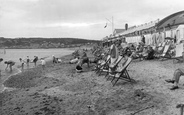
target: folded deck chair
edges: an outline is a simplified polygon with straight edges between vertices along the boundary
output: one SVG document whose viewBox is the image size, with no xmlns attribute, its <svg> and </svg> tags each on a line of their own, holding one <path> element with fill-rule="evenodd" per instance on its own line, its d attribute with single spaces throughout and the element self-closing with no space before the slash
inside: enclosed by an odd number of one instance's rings
<svg viewBox="0 0 184 115">
<path fill-rule="evenodd" d="M 100 72 L 101 69 L 108 68 L 108 67 L 110 60 L 110 55 L 108 55 L 106 59 L 107 60 L 99 60 L 101 61 L 97 64 L 95 69 L 96 73 Z"/>
<path fill-rule="evenodd" d="M 182 61 L 179 59 L 183 57 L 182 53 L 184 52 L 183 47 L 183 43 L 176 45 L 176 50 L 175 48 L 176 53 L 175 57 L 171 58 L 174 59 L 177 59 L 175 60 Z M 173 61 L 174 64 L 174 60 Z M 183 61 L 184 61 L 184 60 L 183 59 Z"/>
<path fill-rule="evenodd" d="M 115 84 L 119 81 L 117 80 L 121 79 L 125 81 L 130 82 L 135 81 L 131 79 L 128 73 L 127 68 L 131 62 L 132 60 L 131 56 L 130 58 L 129 56 L 125 64 L 118 70 L 111 74 L 109 74 L 109 78 L 111 75 L 113 78 L 111 82 L 112 82 L 113 86 L 115 86 Z M 114 80 L 114 85 L 113 83 Z"/>
<path fill-rule="evenodd" d="M 117 60 L 113 63 L 109 63 L 108 67 L 106 68 L 104 68 L 100 69 L 99 76 L 100 76 L 102 72 L 106 72 L 106 76 L 111 70 L 115 70 L 117 66 L 123 57 L 121 56 L 119 56 Z"/>
</svg>

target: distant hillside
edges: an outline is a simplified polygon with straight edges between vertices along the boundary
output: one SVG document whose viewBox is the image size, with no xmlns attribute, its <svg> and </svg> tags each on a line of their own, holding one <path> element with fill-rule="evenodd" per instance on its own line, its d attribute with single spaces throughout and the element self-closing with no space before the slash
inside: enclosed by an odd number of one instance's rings
<svg viewBox="0 0 184 115">
<path fill-rule="evenodd" d="M 9 38 L 5 38 L 1 37 L 0 40 L 0 48 L 56 48 L 73 47 L 77 47 L 82 45 L 98 43 L 101 41 L 95 40 L 80 39 L 76 38 L 13 38 L 15 39 Z"/>
</svg>

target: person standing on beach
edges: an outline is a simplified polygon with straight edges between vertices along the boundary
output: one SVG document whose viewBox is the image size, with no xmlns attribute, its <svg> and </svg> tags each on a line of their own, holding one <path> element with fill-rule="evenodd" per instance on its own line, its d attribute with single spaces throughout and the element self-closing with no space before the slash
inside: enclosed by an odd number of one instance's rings
<svg viewBox="0 0 184 115">
<path fill-rule="evenodd" d="M 0 58 L 0 64 L 3 60 L 3 58 Z M 0 77 L 1 77 L 1 69 L 0 71 Z M 1 79 L 1 78 L 0 78 L 0 79 Z"/>
<path fill-rule="evenodd" d="M 41 59 L 41 64 L 44 71 L 46 63 L 46 62 L 42 57 Z"/>
<path fill-rule="evenodd" d="M 24 65 L 25 61 L 23 60 L 21 59 L 23 58 L 19 58 L 19 59 L 21 63 L 21 69 L 24 70 Z"/>
<path fill-rule="evenodd" d="M 36 64 L 38 60 L 38 57 L 36 56 L 34 56 L 33 62 L 36 68 Z"/>
<path fill-rule="evenodd" d="M 9 65 L 10 71 L 11 72 L 12 72 L 12 68 L 14 64 L 15 66 L 15 62 L 11 60 L 3 62 L 8 65 L 7 66 L 5 69 L 6 71 L 8 67 Z"/>
<path fill-rule="evenodd" d="M 81 64 L 80 64 L 82 68 L 82 65 L 85 63 L 87 63 L 88 67 L 89 67 L 90 60 L 89 59 L 87 56 L 86 52 L 84 51 L 83 50 L 83 54 L 80 60 L 81 60 Z"/>
<path fill-rule="evenodd" d="M 28 55 L 26 60 L 27 68 L 29 68 L 29 66 L 30 60 Z"/>
</svg>

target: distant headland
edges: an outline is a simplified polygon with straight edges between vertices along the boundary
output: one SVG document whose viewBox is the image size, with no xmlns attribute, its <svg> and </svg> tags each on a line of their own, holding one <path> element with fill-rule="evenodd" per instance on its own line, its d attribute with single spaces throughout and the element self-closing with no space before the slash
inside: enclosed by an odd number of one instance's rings
<svg viewBox="0 0 184 115">
<path fill-rule="evenodd" d="M 47 48 L 66 48 L 79 47 L 83 45 L 88 45 L 98 43 L 101 41 L 97 40 L 92 40 L 76 38 L 41 38 L 37 37 L 31 38 L 8 38 L 0 37 L 0 48 L 13 49 L 30 49 Z"/>
</svg>

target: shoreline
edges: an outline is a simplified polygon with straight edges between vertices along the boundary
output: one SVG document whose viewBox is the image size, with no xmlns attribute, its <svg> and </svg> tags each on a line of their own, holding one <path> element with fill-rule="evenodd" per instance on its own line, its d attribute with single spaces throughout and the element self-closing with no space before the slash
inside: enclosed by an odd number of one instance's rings
<svg viewBox="0 0 184 115">
<path fill-rule="evenodd" d="M 7 89 L 13 89 L 14 91 L 14 88 L 5 87 L 4 85 L 4 81 L 5 83 L 10 77 L 14 77 L 13 76 L 18 74 L 22 72 L 20 69 L 16 68 L 18 71 L 18 72 L 8 76 L 2 81 L 1 86 L 0 93 L 2 93 Z"/>
<path fill-rule="evenodd" d="M 30 71 L 29 70 L 38 68 L 42 65 L 40 64 L 39 63 L 36 67 L 32 67 L 24 69 L 24 71 L 23 71 L 17 67 L 16 66 L 16 70 L 18 70 L 18 72 L 8 76 L 3 80 L 1 84 L 2 84 L 0 91 L 0 93 L 2 93 L 6 91 L 12 91 L 18 89 L 13 87 L 8 87 L 3 84 L 9 79 L 11 79 L 11 77 L 13 77 L 26 71 Z M 47 64 L 52 62 L 52 58 L 49 57 L 51 56 L 47 56 L 45 57 L 41 57 L 39 58 L 44 58 L 46 62 L 46 66 Z M 71 55 L 72 55 L 72 53 L 70 54 L 63 55 L 59 57 L 60 59 L 66 56 Z M 66 50 L 70 50 L 74 51 L 74 49 L 68 49 Z"/>
</svg>

